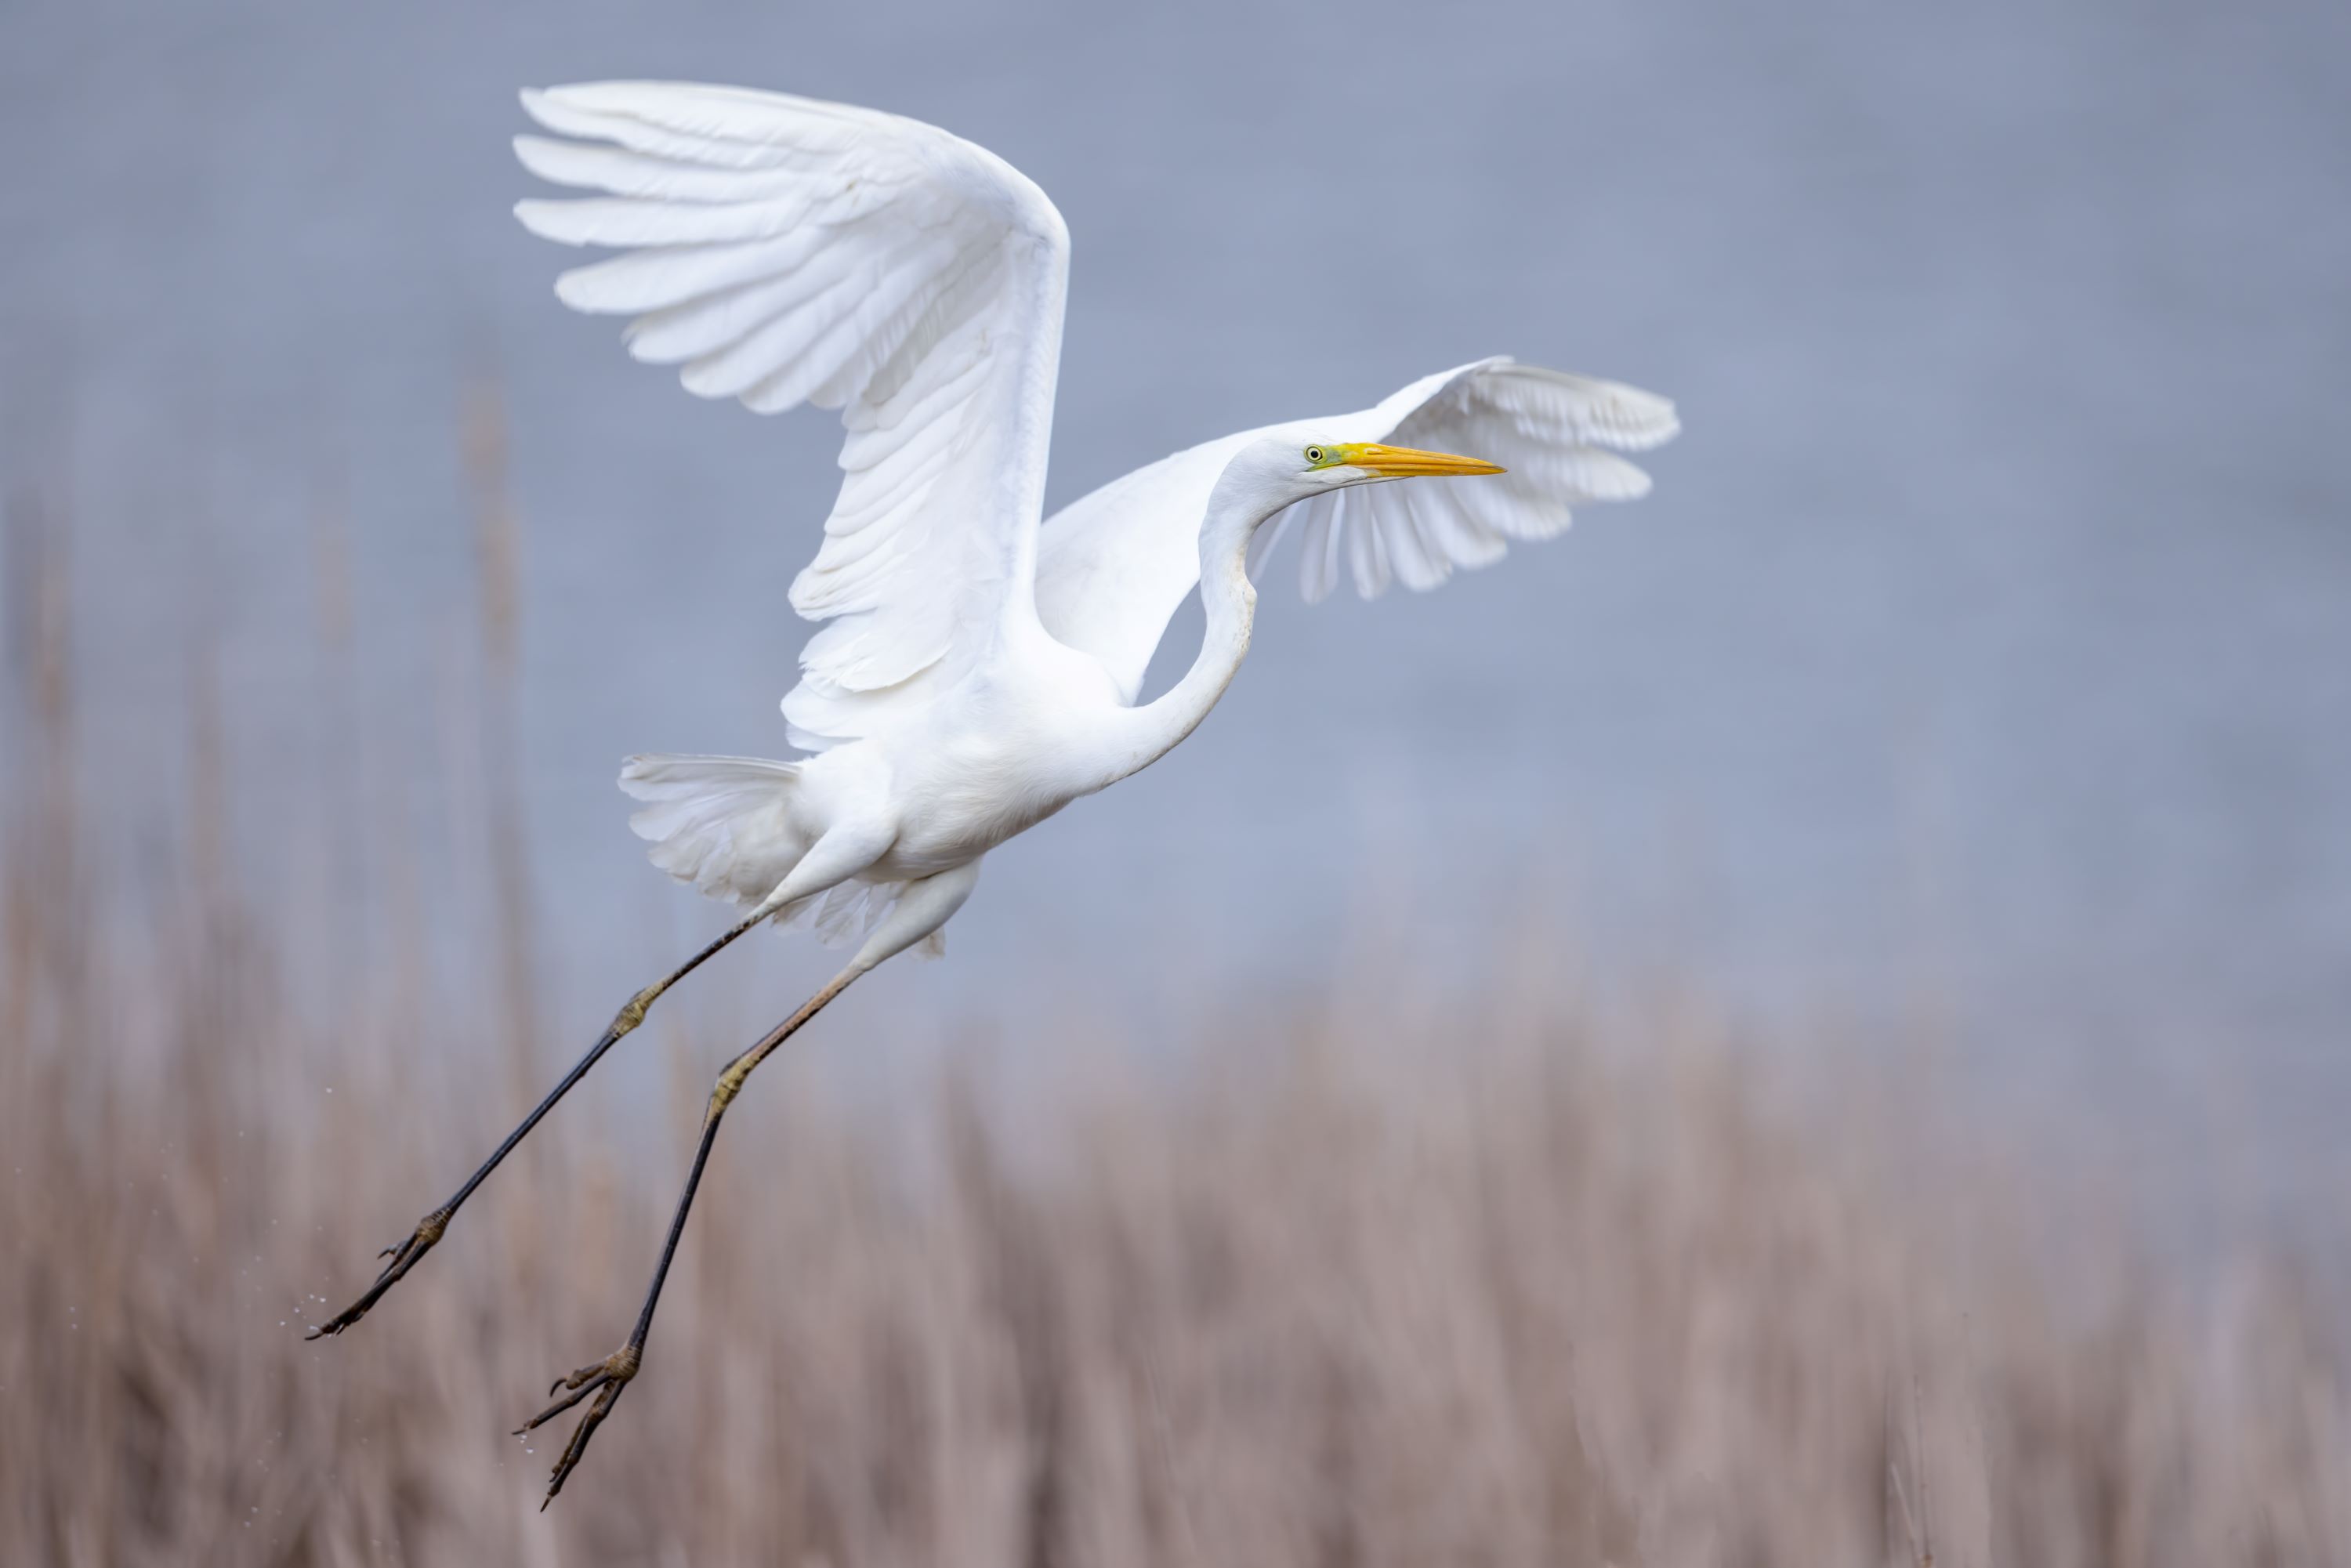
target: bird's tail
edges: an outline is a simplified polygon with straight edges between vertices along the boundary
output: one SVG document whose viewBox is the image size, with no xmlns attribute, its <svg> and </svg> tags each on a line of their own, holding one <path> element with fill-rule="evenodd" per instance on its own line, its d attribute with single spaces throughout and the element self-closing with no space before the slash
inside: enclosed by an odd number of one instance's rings
<svg viewBox="0 0 2351 1568">
<path fill-rule="evenodd" d="M 653 862 L 705 894 L 748 908 L 767 898 L 799 862 L 812 840 L 794 824 L 791 807 L 802 764 L 734 757 L 649 755 L 630 758 L 619 777 L 622 789 L 645 805 L 630 818 L 632 830 L 650 843 Z M 774 917 L 779 926 L 812 928 L 827 946 L 845 946 L 862 939 L 888 913 L 907 884 L 852 879 L 784 906 Z M 943 933 L 934 932 L 915 951 L 934 957 L 944 951 Z"/>
<path fill-rule="evenodd" d="M 618 779 L 623 792 L 646 804 L 630 817 L 632 831 L 651 845 L 650 857 L 657 866 L 707 894 L 749 906 L 768 896 L 798 862 L 809 844 L 792 824 L 790 809 L 800 764 L 737 757 L 648 755 L 629 758 Z"/>
</svg>

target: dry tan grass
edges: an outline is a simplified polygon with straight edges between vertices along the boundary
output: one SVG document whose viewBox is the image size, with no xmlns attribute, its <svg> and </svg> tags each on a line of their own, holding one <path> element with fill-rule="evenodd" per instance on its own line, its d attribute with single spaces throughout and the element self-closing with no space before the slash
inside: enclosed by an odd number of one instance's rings
<svg viewBox="0 0 2351 1568">
<path fill-rule="evenodd" d="M 1057 1095 L 1000 1118 L 949 1077 L 895 1137 L 802 1073 L 761 1085 L 721 1156 L 639 1383 L 552 1513 L 533 1512 L 550 1445 L 504 1437 L 555 1370 L 601 1353 L 625 1326 L 680 1160 L 608 1154 L 592 1120 L 559 1116 L 534 1157 L 510 1165 L 419 1272 L 344 1341 L 303 1344 L 301 1292 L 356 1285 L 360 1249 L 444 1188 L 494 1113 L 456 1113 L 458 1084 L 402 1080 L 392 1040 L 332 1102 L 316 1095 L 323 1049 L 284 1027 L 251 955 L 214 949 L 228 982 L 166 981 L 152 1061 L 124 1060 L 145 1000 L 65 970 L 20 928 L 0 1102 L 8 1174 L 0 1216 L 0 1559 L 15 1563 L 2327 1563 L 2351 1553 L 2351 1405 L 2335 1345 L 2282 1274 L 2249 1277 L 2231 1312 L 2197 1317 L 2153 1275 L 2078 1259 L 2105 1305 L 2082 1312 L 1999 1240 L 1997 1219 L 1869 1177 L 1876 1155 L 1823 1144 L 1819 1117 L 1771 1115 L 1734 1057 L 1669 1031 L 1604 1051 L 1538 1008 L 1455 1019 L 1479 1046 L 1364 1059 L 1354 1019 L 1308 1016 L 1202 1043 L 1176 1084 Z M 687 1126 L 700 1085 L 681 1072 L 670 1113 Z"/>
<path fill-rule="evenodd" d="M 28 556 L 18 558 L 17 673 L 0 1054 L 0 1563 L 126 1563 L 1284 1564 L 2307 1564 L 2351 1563 L 2351 1392 L 2336 1337 L 2282 1259 L 2194 1298 L 2115 1238 L 2061 1233 L 2058 1261 L 2024 1238 L 2051 1225 L 2032 1185 L 1938 1154 L 1902 1086 L 1805 1092 L 1670 1015 L 1594 1033 L 1531 960 L 1500 993 L 1449 1009 L 1356 1002 L 1241 1022 L 1203 1014 L 1181 1069 L 1142 1087 L 1092 1071 L 1007 1108 L 950 1071 L 888 1122 L 855 1112 L 806 1069 L 766 1076 L 732 1119 L 638 1383 L 551 1513 L 534 1512 L 552 1445 L 507 1437 L 554 1372 L 609 1350 L 632 1312 L 683 1151 L 601 1139 L 593 1110 L 569 1105 L 496 1177 L 415 1275 L 344 1340 L 305 1345 L 300 1328 L 362 1281 L 362 1255 L 440 1195 L 529 1092 L 528 1051 L 480 1041 L 493 1092 L 413 1047 L 423 999 L 380 978 L 340 1034 L 298 1023 L 196 811 L 184 878 L 135 919 L 97 908 L 78 861 L 68 680 Z M 664 1124 L 690 1129 L 716 1042 L 668 1040 L 679 1071 Z M 1072 1030 L 1048 1050 L 1103 1061 Z"/>
</svg>

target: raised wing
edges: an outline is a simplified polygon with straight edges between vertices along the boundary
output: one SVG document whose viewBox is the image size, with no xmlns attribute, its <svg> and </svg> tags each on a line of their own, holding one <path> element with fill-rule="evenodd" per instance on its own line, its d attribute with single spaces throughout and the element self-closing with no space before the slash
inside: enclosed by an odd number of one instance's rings
<svg viewBox="0 0 2351 1568">
<path fill-rule="evenodd" d="M 925 124 L 877 111 L 747 89 L 678 83 L 603 82 L 524 92 L 524 108 L 558 139 L 517 137 L 517 157 L 536 175 L 603 195 L 520 203 L 516 214 L 533 233 L 570 245 L 613 246 L 626 253 L 562 274 L 557 294 L 576 310 L 632 316 L 626 341 L 637 360 L 679 366 L 686 390 L 771 414 L 804 402 L 844 411 L 843 482 L 815 558 L 791 585 L 792 608 L 826 626 L 803 649 L 801 683 L 783 703 L 795 744 L 815 748 L 864 732 L 904 704 L 920 701 L 987 642 L 999 615 L 1028 609 L 1066 291 L 1068 239 L 1061 216 L 1035 184 L 987 151 Z"/>
<path fill-rule="evenodd" d="M 1384 483 L 1341 489 L 1289 508 L 1252 540 L 1251 572 L 1286 533 L 1302 534 L 1301 588 L 1308 601 L 1320 601 L 1345 574 L 1368 599 L 1397 581 L 1417 591 L 1438 586 L 1458 568 L 1478 568 L 1502 558 L 1510 540 L 1547 538 L 1568 528 L 1573 504 L 1635 498 L 1648 492 L 1648 476 L 1614 452 L 1647 449 L 1673 438 L 1679 427 L 1670 401 L 1626 385 L 1527 365 L 1499 356 L 1430 376 L 1405 387 L 1369 411 L 1263 427 L 1208 442 L 1124 476 L 1067 507 L 1045 522 L 1040 545 L 1037 610 L 1049 632 L 1102 659 L 1132 703 L 1170 615 L 1198 581 L 1198 532 L 1216 481 L 1234 454 L 1264 435 L 1378 442 L 1465 454 L 1505 465 L 1508 474 L 1468 481 Z"/>
</svg>

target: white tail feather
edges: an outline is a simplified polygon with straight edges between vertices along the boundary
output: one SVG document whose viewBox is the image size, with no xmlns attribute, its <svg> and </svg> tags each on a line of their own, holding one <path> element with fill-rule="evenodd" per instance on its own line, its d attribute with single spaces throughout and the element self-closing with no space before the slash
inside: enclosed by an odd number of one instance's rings
<svg viewBox="0 0 2351 1568">
<path fill-rule="evenodd" d="M 650 856 L 656 865 L 706 894 L 754 905 L 774 890 L 808 848 L 805 837 L 793 830 L 789 809 L 799 769 L 798 764 L 744 758 L 701 756 L 638 756 L 627 759 L 618 780 L 624 792 L 647 804 L 630 818 L 632 831 L 651 845 Z"/>
<path fill-rule="evenodd" d="M 812 840 L 795 822 L 791 807 L 802 764 L 738 757 L 646 755 L 628 758 L 618 779 L 623 792 L 646 804 L 630 817 L 632 830 L 649 843 L 653 863 L 703 893 L 749 908 L 768 897 L 799 862 Z M 894 904 L 905 884 L 851 880 L 789 904 L 774 917 L 779 925 L 814 928 L 826 946 L 841 946 L 862 938 Z M 945 951 L 939 933 L 917 949 L 929 956 Z"/>
</svg>

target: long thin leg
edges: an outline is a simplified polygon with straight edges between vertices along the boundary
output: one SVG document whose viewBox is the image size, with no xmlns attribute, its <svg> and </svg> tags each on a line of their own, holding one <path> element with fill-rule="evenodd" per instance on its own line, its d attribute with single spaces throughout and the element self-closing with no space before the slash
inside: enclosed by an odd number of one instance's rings
<svg viewBox="0 0 2351 1568">
<path fill-rule="evenodd" d="M 617 1041 L 637 1029 L 658 997 L 774 911 L 771 900 L 718 936 L 667 977 L 640 990 L 621 1009 L 601 1038 L 507 1136 L 448 1200 L 422 1218 L 409 1239 L 378 1255 L 390 1260 L 371 1286 L 354 1303 L 329 1320 L 308 1329 L 307 1340 L 339 1333 L 355 1323 L 439 1241 L 455 1211 L 514 1148 Z"/>
<path fill-rule="evenodd" d="M 723 1115 L 754 1069 L 861 975 L 939 930 L 961 906 L 975 887 L 981 863 L 975 860 L 907 886 L 850 964 L 793 1015 L 726 1066 L 713 1087 L 693 1166 L 643 1307 L 626 1343 L 611 1356 L 559 1378 L 549 1392 L 569 1391 L 517 1430 L 527 1433 L 592 1395 L 594 1398 L 555 1465 L 542 1509 L 554 1499 L 629 1382 L 637 1376 L 653 1314 Z"/>
<path fill-rule="evenodd" d="M 694 1160 L 643 1306 L 625 1344 L 611 1355 L 558 1380 L 549 1392 L 569 1391 L 517 1429 L 517 1436 L 530 1431 L 593 1395 L 595 1399 L 573 1432 L 555 1467 L 541 1510 L 549 1505 L 580 1459 L 590 1438 L 638 1371 L 653 1315 L 725 1112 L 754 1069 L 869 967 L 860 956 L 788 1019 L 728 1064 L 713 1086 Z"/>
</svg>

